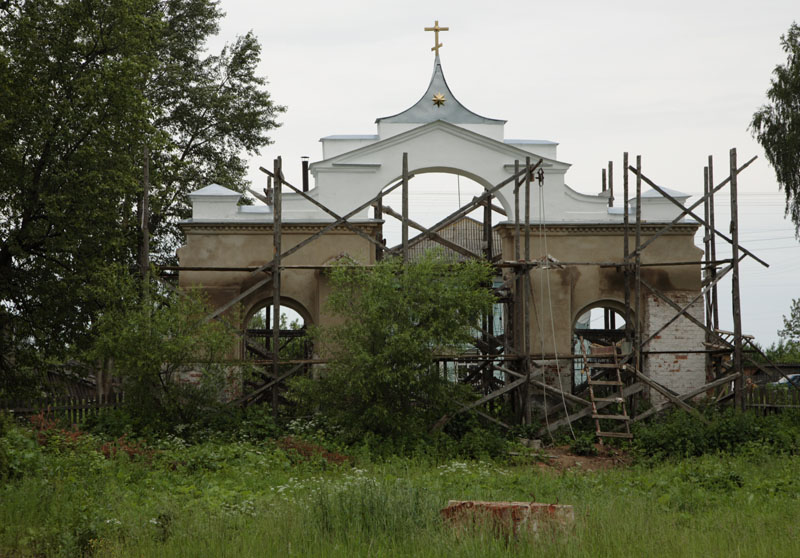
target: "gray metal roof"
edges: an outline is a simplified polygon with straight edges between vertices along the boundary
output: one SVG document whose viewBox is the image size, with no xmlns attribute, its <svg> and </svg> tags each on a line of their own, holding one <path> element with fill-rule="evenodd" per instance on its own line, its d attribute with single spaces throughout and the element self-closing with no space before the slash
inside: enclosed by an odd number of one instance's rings
<svg viewBox="0 0 800 558">
<path fill-rule="evenodd" d="M 321 138 L 320 141 L 325 140 L 376 140 L 380 137 L 376 134 L 353 134 L 349 135 L 345 134 L 340 134 L 338 135 L 332 135 L 326 136 Z"/>
<path fill-rule="evenodd" d="M 505 124 L 505 120 L 492 119 L 481 116 L 469 110 L 460 103 L 449 88 L 444 77 L 438 54 L 435 59 L 432 77 L 425 93 L 419 101 L 408 109 L 392 116 L 379 118 L 375 122 L 392 123 L 426 123 L 438 120 L 443 120 L 455 124 Z M 436 94 L 444 95 L 444 102 L 439 107 L 434 103 L 433 99 Z"/>
<path fill-rule="evenodd" d="M 526 145 L 524 144 L 533 145 L 559 145 L 559 143 L 554 141 L 546 140 L 524 139 L 504 139 L 503 142 L 507 144 L 515 144 Z"/>
</svg>

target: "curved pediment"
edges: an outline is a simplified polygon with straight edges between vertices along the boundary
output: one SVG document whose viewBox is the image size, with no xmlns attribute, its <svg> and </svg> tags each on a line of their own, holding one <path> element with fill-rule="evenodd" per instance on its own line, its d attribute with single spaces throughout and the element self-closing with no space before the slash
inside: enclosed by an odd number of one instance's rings
<svg viewBox="0 0 800 558">
<path fill-rule="evenodd" d="M 310 167 L 311 172 L 315 174 L 325 169 L 338 166 L 359 165 L 374 166 L 381 163 L 382 153 L 393 152 L 408 152 L 411 158 L 411 151 L 419 151 L 419 155 L 428 160 L 433 155 L 438 158 L 441 166 L 458 167 L 454 162 L 463 161 L 469 166 L 470 161 L 459 155 L 461 148 L 468 144 L 481 151 L 482 157 L 495 158 L 497 163 L 506 165 L 517 160 L 524 162 L 527 156 L 537 160 L 542 157 L 545 167 L 566 171 L 570 164 L 545 157 L 537 156 L 533 151 L 527 151 L 442 120 L 436 120 L 390 137 L 324 160 L 313 163 Z"/>
</svg>

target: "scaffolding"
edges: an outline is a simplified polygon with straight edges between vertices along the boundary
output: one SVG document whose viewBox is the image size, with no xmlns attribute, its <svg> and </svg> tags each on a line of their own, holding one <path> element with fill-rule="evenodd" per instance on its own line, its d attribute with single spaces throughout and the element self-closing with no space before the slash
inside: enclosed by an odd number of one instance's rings
<svg viewBox="0 0 800 558">
<path fill-rule="evenodd" d="M 502 331 L 496 331 L 492 313 L 483 318 L 480 330 L 470 354 L 436 356 L 436 362 L 467 368 L 461 380 L 474 385 L 481 398 L 461 405 L 460 412 L 472 412 L 507 429 L 513 426 L 492 413 L 492 404 L 503 401 L 513 409 L 513 423 L 532 425 L 536 406 L 538 417 L 546 423 L 536 433 L 541 437 L 584 417 L 594 418 L 600 438 L 630 433 L 629 425 L 673 406 L 706 420 L 693 404 L 693 399 L 704 394 L 713 402 L 745 409 L 747 388 L 742 367 L 746 359 L 769 377 L 785 374 L 767 358 L 751 338 L 741 332 L 739 262 L 748 257 L 768 268 L 768 264 L 738 243 L 738 177 L 757 157 L 738 166 L 736 149 L 731 149 L 727 177 L 715 186 L 713 161 L 710 156 L 704 170 L 704 194 L 688 207 L 644 174 L 640 155 L 632 166 L 626 151 L 622 156 L 623 202 L 623 252 L 614 261 L 555 261 L 546 254 L 540 259 L 531 258 L 531 188 L 537 181 L 540 188 L 543 182 L 542 160 L 516 161 L 511 177 L 489 188 L 431 227 L 424 226 L 409 218 L 409 183 L 411 179 L 407 153 L 403 153 L 401 179 L 344 215 L 339 215 L 307 193 L 307 160 L 303 166 L 303 188 L 295 187 L 284 178 L 281 157 L 274 160 L 272 170 L 260 168 L 268 177 L 268 187 L 259 198 L 273 206 L 273 260 L 255 267 L 161 267 L 162 275 L 185 271 L 245 271 L 255 283 L 212 312 L 207 319 L 216 319 L 259 289 L 272 288 L 272 327 L 258 333 L 271 339 L 269 346 L 259 350 L 253 362 L 265 367 L 264 381 L 236 401 L 245 404 L 267 399 L 277 415 L 284 380 L 326 360 L 309 358 L 280 360 L 280 346 L 293 334 L 280 328 L 282 269 L 327 269 L 330 265 L 284 265 L 285 259 L 336 228 L 344 228 L 374 245 L 376 261 L 390 254 L 409 262 L 409 250 L 423 241 L 434 242 L 466 258 L 485 259 L 499 271 L 508 271 L 511 280 L 493 288 L 504 314 Z M 613 365 L 603 361 L 599 348 L 593 352 L 571 350 L 569 354 L 546 354 L 531 347 L 531 272 L 591 265 L 620 270 L 623 275 L 625 328 L 619 335 L 596 345 L 613 347 Z M 705 357 L 706 383 L 686 393 L 676 393 L 643 372 L 643 360 L 649 355 L 666 353 L 683 354 L 699 353 Z M 703 257 L 696 261 L 642 263 L 642 252 L 688 217 L 703 229 Z M 282 246 L 282 190 L 292 191 L 330 216 L 332 220 L 305 239 L 285 251 Z M 702 271 L 701 289 L 689 303 L 681 305 L 641 274 L 649 266 L 698 266 Z M 513 183 L 513 261 L 497 260 L 493 243 L 493 213 L 507 214 L 492 201 L 498 191 Z M 650 350 L 650 343 L 682 316 L 704 331 L 704 349 L 669 351 Z M 483 251 L 477 252 L 445 238 L 440 231 L 472 212 L 483 208 Z M 644 241 L 641 203 L 644 183 L 680 209 L 680 214 L 667 224 L 651 225 Z M 389 216 L 400 221 L 403 241 L 395 248 L 387 247 L 381 228 L 371 236 L 350 219 L 371 207 L 377 223 Z M 590 385 L 583 395 L 548 382 L 544 371 L 555 363 L 560 383 L 560 360 L 572 369 L 584 370 Z M 644 292 L 651 294 L 672 309 L 672 316 L 659 329 L 645 336 L 641 305 Z M 720 330 L 718 284 L 730 274 L 733 332 Z M 731 197 L 730 237 L 716 227 L 715 198 L 726 186 Z M 613 161 L 602 171 L 602 188 L 613 207 Z M 637 414 L 639 396 L 647 391 L 658 393 L 662 401 Z M 400 213 L 383 204 L 385 196 L 400 188 L 402 205 Z M 718 238 L 731 246 L 730 259 L 716 259 Z M 594 388 L 614 384 L 613 397 L 595 396 Z M 702 300 L 705 320 L 698 320 L 688 310 Z M 620 417 L 619 408 L 624 409 L 624 424 L 609 428 L 609 417 Z M 614 329 L 614 315 L 605 311 L 605 330 Z M 548 226 L 541 217 L 536 225 L 545 236 Z M 445 416 L 431 428 L 442 428 L 451 417 Z M 410 240 L 410 228 L 421 234 Z M 630 203 L 635 202 L 635 214 L 630 209 Z"/>
</svg>

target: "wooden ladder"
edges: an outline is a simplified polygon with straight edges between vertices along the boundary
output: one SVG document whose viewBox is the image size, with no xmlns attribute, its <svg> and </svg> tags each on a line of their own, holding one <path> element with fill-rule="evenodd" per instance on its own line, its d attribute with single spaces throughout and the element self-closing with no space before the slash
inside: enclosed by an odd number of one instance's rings
<svg viewBox="0 0 800 558">
<path fill-rule="evenodd" d="M 619 346 L 615 344 L 609 347 L 594 345 L 591 351 L 591 358 L 603 358 L 612 362 L 593 362 L 591 366 L 584 342 L 582 338 L 580 344 L 583 358 L 584 370 L 587 380 L 592 410 L 592 417 L 595 421 L 596 429 L 596 435 L 602 445 L 603 438 L 633 438 L 630 429 L 630 418 L 627 412 L 625 398 L 623 393 L 624 383 L 621 377 L 621 366 L 619 362 Z M 592 369 L 603 369 L 613 369 L 617 379 L 592 379 Z M 620 421 L 624 427 L 624 431 L 602 431 L 600 420 Z M 619 404 L 619 412 L 606 414 L 601 412 L 597 407 L 598 402 Z M 594 391 L 599 388 L 606 391 L 603 396 L 598 396 Z"/>
</svg>

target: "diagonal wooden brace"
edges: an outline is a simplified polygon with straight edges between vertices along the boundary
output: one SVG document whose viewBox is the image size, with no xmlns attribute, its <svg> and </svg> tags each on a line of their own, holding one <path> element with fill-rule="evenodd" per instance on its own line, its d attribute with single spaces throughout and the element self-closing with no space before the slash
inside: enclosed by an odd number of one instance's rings
<svg viewBox="0 0 800 558">
<path fill-rule="evenodd" d="M 486 191 L 447 217 L 432 226 L 429 230 L 435 232 L 448 225 L 456 221 L 482 205 L 486 200 L 508 184 L 517 180 L 528 172 L 532 173 L 543 164 L 543 160 L 539 159 L 537 163 L 514 174 Z M 417 239 L 416 241 L 409 243 L 409 248 L 419 243 L 423 239 Z"/>
<path fill-rule="evenodd" d="M 639 248 L 629 255 L 629 258 L 633 258 L 638 253 L 640 254 L 643 250 L 658 238 L 667 232 L 691 211 L 703 203 L 715 193 L 721 189 L 730 182 L 731 177 L 729 176 L 711 191 L 705 194 L 687 208 L 681 205 L 682 209 L 681 213 L 671 221 L 671 222 L 642 244 Z M 755 156 L 736 170 L 738 175 L 758 158 Z"/>
<path fill-rule="evenodd" d="M 376 196 L 344 216 L 331 223 L 286 251 L 280 254 L 281 259 L 285 258 L 301 249 L 362 210 L 368 207 L 378 199 L 401 186 L 403 182 L 397 182 Z M 267 283 L 271 280 L 269 277 L 261 280 L 251 287 L 238 295 L 222 306 L 218 308 L 207 317 L 206 321 L 214 319 L 245 298 L 250 294 Z M 252 271 L 250 275 L 255 275 L 262 272 L 267 272 L 273 266 L 274 260 L 272 260 L 267 263 Z"/>
<path fill-rule="evenodd" d="M 537 433 L 538 437 L 563 426 L 593 413 L 593 406 L 586 406 L 571 415 L 566 416 L 551 422 L 547 425 L 541 428 Z M 629 386 L 625 386 L 622 392 L 622 396 L 626 398 L 642 391 L 643 387 L 642 383 L 637 382 Z M 612 404 L 611 402 L 596 402 L 596 409 L 601 409 Z"/>
<path fill-rule="evenodd" d="M 430 230 L 410 219 L 406 219 L 408 225 L 422 232 L 424 238 L 428 238 L 454 251 L 470 258 L 479 259 L 483 259 L 481 256 L 455 243 L 444 238 L 437 233 Z M 402 220 L 402 215 L 393 210 L 390 206 L 383 206 L 383 212 L 397 219 Z"/>
<path fill-rule="evenodd" d="M 670 195 L 648 178 L 642 174 L 633 166 L 629 166 L 629 169 L 640 176 L 642 180 L 678 207 L 685 211 L 685 215 L 689 215 L 699 223 L 707 227 L 716 235 L 722 238 L 730 244 L 734 244 L 731 238 L 717 230 L 710 227 L 704 219 L 700 218 L 697 214 L 683 206 L 680 202 Z M 743 253 L 748 255 L 766 267 L 770 265 L 740 245 L 738 247 Z M 640 250 L 635 250 L 632 255 L 640 253 Z M 751 162 L 755 159 L 754 157 Z"/>
<path fill-rule="evenodd" d="M 691 414 L 706 424 L 710 422 L 696 409 L 685 402 L 665 387 L 664 386 L 648 377 L 634 367 L 629 365 L 625 365 L 626 370 L 632 372 L 639 380 L 660 393 L 677 406 Z"/>
<path fill-rule="evenodd" d="M 287 182 L 282 182 L 282 184 L 286 186 L 316 206 L 335 219 L 340 220 L 343 218 L 306 193 Z M 345 220 L 342 220 L 342 225 L 356 234 L 374 244 L 382 249 L 386 248 L 382 243 L 367 234 L 358 228 Z M 260 166 L 260 170 L 269 174 L 267 170 Z"/>
<path fill-rule="evenodd" d="M 710 390 L 733 381 L 739 377 L 740 373 L 734 373 L 727 376 L 715 380 L 684 394 L 677 396 L 678 399 L 683 401 L 694 397 L 701 394 L 706 391 Z M 664 410 L 674 403 L 670 399 L 647 410 L 641 414 L 634 417 L 634 421 L 640 421 Z"/>
</svg>

